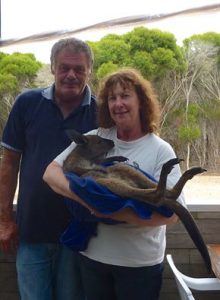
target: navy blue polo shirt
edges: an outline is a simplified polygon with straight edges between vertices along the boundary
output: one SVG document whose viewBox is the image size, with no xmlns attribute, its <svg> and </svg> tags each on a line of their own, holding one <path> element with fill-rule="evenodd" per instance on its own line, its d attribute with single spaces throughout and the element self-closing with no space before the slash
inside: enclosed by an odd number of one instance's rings
<svg viewBox="0 0 220 300">
<path fill-rule="evenodd" d="M 17 219 L 20 240 L 30 242 L 43 242 L 54 243 L 58 242 L 61 234 L 71 219 L 71 216 L 64 202 L 63 197 L 52 191 L 49 187 L 42 179 L 46 167 L 54 158 L 68 146 L 71 142 L 65 133 L 65 129 L 74 129 L 82 133 L 96 128 L 96 104 L 95 97 L 91 95 L 90 89 L 87 85 L 85 95 L 82 104 L 70 115 L 64 119 L 60 110 L 53 100 L 53 86 L 45 89 L 35 89 L 25 92 L 18 96 L 11 111 L 3 133 L 2 142 L 3 147 L 22 153 L 19 181 L 20 181 L 17 208 Z"/>
</svg>

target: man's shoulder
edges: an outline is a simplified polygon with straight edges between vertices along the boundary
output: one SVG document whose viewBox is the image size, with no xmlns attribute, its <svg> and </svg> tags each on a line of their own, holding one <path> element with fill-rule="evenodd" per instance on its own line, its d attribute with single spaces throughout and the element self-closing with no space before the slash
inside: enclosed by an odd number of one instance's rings
<svg viewBox="0 0 220 300">
<path fill-rule="evenodd" d="M 33 108 L 34 110 L 37 106 L 38 108 L 39 103 L 46 103 L 45 98 L 43 94 L 43 90 L 44 92 L 45 88 L 33 88 L 35 89 L 31 89 L 23 91 L 23 92 L 16 97 L 12 110 L 12 112 L 22 111 L 22 113 L 25 113 L 29 111 L 33 112 Z"/>
<path fill-rule="evenodd" d="M 34 88 L 32 89 L 28 89 L 24 91 L 16 97 L 15 103 L 15 107 L 24 107 L 22 108 L 28 107 L 35 106 L 41 101 L 46 99 L 46 97 L 44 95 L 45 88 Z"/>
<path fill-rule="evenodd" d="M 24 91 L 20 94 L 19 94 L 17 98 L 20 99 L 21 99 L 30 98 L 28 99 L 35 97 L 33 98 L 37 97 L 41 97 L 42 96 L 42 92 L 46 89 L 44 88 L 34 88 L 32 89 L 28 89 Z"/>
<path fill-rule="evenodd" d="M 90 94 L 90 98 L 89 100 L 86 104 L 82 105 L 86 111 L 97 110 L 97 100 L 96 96 L 92 94 L 91 96 Z"/>
</svg>

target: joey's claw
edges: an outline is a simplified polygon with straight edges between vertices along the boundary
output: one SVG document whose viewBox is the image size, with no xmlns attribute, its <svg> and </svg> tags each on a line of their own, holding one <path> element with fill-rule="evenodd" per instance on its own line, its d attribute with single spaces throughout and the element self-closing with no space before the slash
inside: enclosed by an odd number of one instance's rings
<svg viewBox="0 0 220 300">
<path fill-rule="evenodd" d="M 116 160 L 116 161 L 120 162 L 124 162 L 128 160 L 128 158 L 127 157 L 119 156 L 118 156 Z"/>
<path fill-rule="evenodd" d="M 111 156 L 113 157 L 108 157 L 103 159 L 100 161 L 96 160 L 96 163 L 101 163 L 99 162 L 104 163 L 109 163 L 120 162 L 124 162 L 128 160 L 128 158 L 121 156 Z"/>
<path fill-rule="evenodd" d="M 186 171 L 188 174 L 189 176 L 190 174 L 190 178 L 194 178 L 192 177 L 198 174 L 200 174 L 207 171 L 206 169 L 199 167 L 194 167 Z"/>
<path fill-rule="evenodd" d="M 168 161 L 163 165 L 163 170 L 167 173 L 165 174 L 169 174 L 171 171 L 174 165 L 175 165 L 181 162 L 182 161 L 184 160 L 179 158 L 178 158 L 175 158 L 171 159 Z"/>
</svg>

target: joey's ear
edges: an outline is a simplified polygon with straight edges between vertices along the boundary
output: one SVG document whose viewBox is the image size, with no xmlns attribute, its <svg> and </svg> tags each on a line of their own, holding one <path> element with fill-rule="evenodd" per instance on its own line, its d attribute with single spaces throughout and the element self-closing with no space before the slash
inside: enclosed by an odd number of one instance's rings
<svg viewBox="0 0 220 300">
<path fill-rule="evenodd" d="M 66 129 L 65 132 L 70 139 L 70 140 L 75 142 L 77 144 L 86 144 L 88 141 L 87 137 L 73 129 Z"/>
</svg>

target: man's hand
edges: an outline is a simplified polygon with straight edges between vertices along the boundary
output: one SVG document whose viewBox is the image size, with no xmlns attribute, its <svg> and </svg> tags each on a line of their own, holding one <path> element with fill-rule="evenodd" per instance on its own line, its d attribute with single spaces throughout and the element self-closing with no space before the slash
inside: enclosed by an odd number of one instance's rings
<svg viewBox="0 0 220 300">
<path fill-rule="evenodd" d="M 17 247 L 17 240 L 18 236 L 17 231 L 17 226 L 13 218 L 13 201 L 16 189 L 19 169 L 20 163 L 21 153 L 19 152 L 10 150 L 3 148 L 3 154 L 0 161 L 0 250 L 7 252 L 14 251 Z"/>
<path fill-rule="evenodd" d="M 0 220 L 0 250 L 1 250 L 6 253 L 13 252 L 17 249 L 18 240 L 17 227 L 16 223 L 13 220 L 7 221 Z"/>
</svg>

